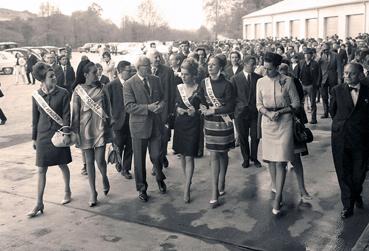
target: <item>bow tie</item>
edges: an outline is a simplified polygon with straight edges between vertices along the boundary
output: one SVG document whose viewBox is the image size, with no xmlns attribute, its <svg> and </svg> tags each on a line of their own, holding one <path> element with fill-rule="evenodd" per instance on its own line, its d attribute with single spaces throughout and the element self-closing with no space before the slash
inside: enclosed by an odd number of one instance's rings
<svg viewBox="0 0 369 251">
<path fill-rule="evenodd" d="M 358 90 L 358 88 L 356 87 L 349 86 L 349 90 L 350 92 L 354 90 L 356 93 Z"/>
</svg>

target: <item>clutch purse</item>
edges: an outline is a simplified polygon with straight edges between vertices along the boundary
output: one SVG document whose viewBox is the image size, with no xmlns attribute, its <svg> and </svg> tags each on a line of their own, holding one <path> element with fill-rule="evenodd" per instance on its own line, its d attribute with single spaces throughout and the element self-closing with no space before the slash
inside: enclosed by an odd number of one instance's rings
<svg viewBox="0 0 369 251">
<path fill-rule="evenodd" d="M 72 132 L 67 133 L 63 132 L 64 127 L 65 128 L 69 128 L 69 126 L 63 126 L 57 131 L 56 131 L 51 140 L 52 144 L 56 147 L 67 147 L 71 146 L 75 144 L 77 140 L 76 134 Z M 68 137 L 70 138 L 69 142 L 66 142 L 66 141 Z"/>
</svg>

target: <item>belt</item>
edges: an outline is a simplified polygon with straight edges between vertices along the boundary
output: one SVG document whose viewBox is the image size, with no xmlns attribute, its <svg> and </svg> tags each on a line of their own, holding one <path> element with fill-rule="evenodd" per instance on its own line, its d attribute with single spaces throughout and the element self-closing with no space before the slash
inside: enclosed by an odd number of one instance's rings
<svg viewBox="0 0 369 251">
<path fill-rule="evenodd" d="M 270 111 L 275 112 L 283 109 L 286 107 L 281 107 L 279 108 L 264 108 L 268 111 Z"/>
</svg>

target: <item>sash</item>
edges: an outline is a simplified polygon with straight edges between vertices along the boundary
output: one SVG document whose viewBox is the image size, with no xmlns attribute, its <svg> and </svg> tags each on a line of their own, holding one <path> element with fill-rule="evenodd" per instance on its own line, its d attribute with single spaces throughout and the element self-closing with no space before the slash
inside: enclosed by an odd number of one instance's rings
<svg viewBox="0 0 369 251">
<path fill-rule="evenodd" d="M 205 79 L 205 85 L 207 94 L 210 99 L 210 100 L 215 107 L 218 108 L 222 106 L 218 99 L 216 97 L 213 91 L 212 87 L 209 76 L 208 78 Z M 224 121 L 224 122 L 228 123 L 232 123 L 232 119 L 226 114 L 222 114 L 219 116 L 221 116 Z"/>
<path fill-rule="evenodd" d="M 33 96 L 36 101 L 41 108 L 45 111 L 47 115 L 51 118 L 57 123 L 61 126 L 65 126 L 64 125 L 62 118 L 51 108 L 37 91 L 35 91 L 32 96 Z"/>
<path fill-rule="evenodd" d="M 179 84 L 181 85 L 177 85 L 177 89 L 179 90 L 180 95 L 183 102 L 187 107 L 187 108 L 191 109 L 195 109 L 191 104 L 188 99 L 186 94 L 185 89 L 183 84 Z"/>
<path fill-rule="evenodd" d="M 80 97 L 85 104 L 102 119 L 107 118 L 107 116 L 100 105 L 94 101 L 80 85 L 77 85 L 77 86 L 75 89 L 76 92 Z"/>
</svg>

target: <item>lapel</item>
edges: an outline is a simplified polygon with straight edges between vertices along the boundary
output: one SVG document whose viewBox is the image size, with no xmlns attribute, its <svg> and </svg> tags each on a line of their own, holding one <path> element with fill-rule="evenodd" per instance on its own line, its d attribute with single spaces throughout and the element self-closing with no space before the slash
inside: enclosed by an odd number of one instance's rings
<svg viewBox="0 0 369 251">
<path fill-rule="evenodd" d="M 151 99 L 150 98 L 150 94 L 145 87 L 144 84 L 143 80 L 141 80 L 139 76 L 136 73 L 136 82 L 138 83 L 137 85 L 139 89 L 142 89 L 140 90 L 144 93 L 148 100 L 149 103 Z"/>
<path fill-rule="evenodd" d="M 350 93 L 349 88 L 347 84 L 344 84 L 343 87 L 343 99 L 345 104 L 348 104 L 350 111 L 351 109 L 350 116 L 351 114 L 354 110 L 355 107 Z M 360 96 L 360 93 L 359 94 Z"/>
</svg>

